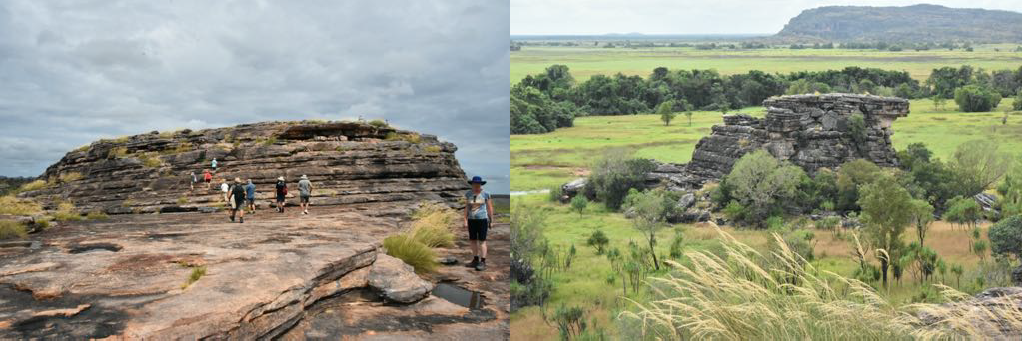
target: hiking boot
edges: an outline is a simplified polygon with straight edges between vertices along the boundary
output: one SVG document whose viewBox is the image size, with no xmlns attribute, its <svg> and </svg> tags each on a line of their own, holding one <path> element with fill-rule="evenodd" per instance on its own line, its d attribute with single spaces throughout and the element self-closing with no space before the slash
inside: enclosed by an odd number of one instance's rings
<svg viewBox="0 0 1022 341">
<path fill-rule="evenodd" d="M 231 222 L 235 222 L 235 217 L 233 216 L 231 216 L 230 219 Z"/>
<path fill-rule="evenodd" d="M 240 217 L 239 219 L 239 223 L 243 223 L 244 221 L 243 217 Z"/>
<path fill-rule="evenodd" d="M 475 270 L 478 271 L 482 271 L 486 270 L 486 265 L 484 261 L 480 261 L 475 267 Z"/>
<path fill-rule="evenodd" d="M 472 261 L 466 264 L 466 267 L 470 268 L 474 268 L 479 264 L 479 260 L 476 258 L 475 257 Z"/>
</svg>

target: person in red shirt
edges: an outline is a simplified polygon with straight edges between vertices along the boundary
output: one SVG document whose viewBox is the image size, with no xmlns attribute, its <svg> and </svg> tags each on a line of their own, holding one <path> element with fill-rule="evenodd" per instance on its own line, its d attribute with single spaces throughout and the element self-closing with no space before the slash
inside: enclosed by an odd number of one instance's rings
<svg viewBox="0 0 1022 341">
<path fill-rule="evenodd" d="M 213 178 L 212 175 L 208 169 L 204 170 L 204 175 L 203 175 L 207 188 L 207 190 L 209 190 L 211 185 L 212 179 Z"/>
</svg>

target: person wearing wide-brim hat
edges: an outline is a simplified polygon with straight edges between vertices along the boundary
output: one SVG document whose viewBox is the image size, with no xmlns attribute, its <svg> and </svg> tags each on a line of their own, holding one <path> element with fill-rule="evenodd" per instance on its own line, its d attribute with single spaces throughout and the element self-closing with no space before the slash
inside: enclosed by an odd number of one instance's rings
<svg viewBox="0 0 1022 341">
<path fill-rule="evenodd" d="M 308 209 L 310 202 L 311 194 L 313 187 L 307 175 L 302 175 L 298 183 L 298 187 L 300 192 L 300 205 L 303 214 L 309 214 Z"/>
<path fill-rule="evenodd" d="M 285 200 L 287 193 L 287 187 L 284 176 L 280 176 L 277 180 L 275 187 L 276 193 L 276 203 L 277 209 L 279 213 L 284 213 Z"/>
<path fill-rule="evenodd" d="M 466 203 L 464 225 L 469 233 L 470 244 L 474 257 L 472 261 L 468 266 L 473 267 L 478 271 L 482 271 L 486 269 L 486 258 L 487 252 L 486 237 L 490 224 L 493 219 L 493 208 L 489 193 L 482 190 L 482 186 L 486 183 L 480 176 L 474 176 L 469 182 L 473 188 L 465 193 Z"/>
</svg>

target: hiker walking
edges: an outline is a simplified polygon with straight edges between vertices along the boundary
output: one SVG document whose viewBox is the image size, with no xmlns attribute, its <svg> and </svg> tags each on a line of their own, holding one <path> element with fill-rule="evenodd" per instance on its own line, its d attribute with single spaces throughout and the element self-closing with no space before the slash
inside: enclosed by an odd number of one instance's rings
<svg viewBox="0 0 1022 341">
<path fill-rule="evenodd" d="M 466 203 L 464 225 L 468 230 L 470 243 L 474 256 L 472 262 L 468 264 L 468 267 L 473 267 L 478 271 L 482 271 L 486 269 L 486 258 L 487 252 L 486 237 L 492 217 L 493 211 L 492 203 L 490 199 L 490 194 L 482 190 L 482 186 L 486 183 L 480 176 L 475 176 L 469 182 L 473 188 L 465 193 Z"/>
<path fill-rule="evenodd" d="M 217 158 L 213 158 L 211 162 L 211 166 L 214 173 L 217 171 L 217 167 L 218 163 L 216 159 Z"/>
<path fill-rule="evenodd" d="M 234 223 L 236 214 L 240 214 L 238 223 L 242 223 L 244 222 L 243 218 L 245 213 L 245 198 L 246 192 L 245 187 L 240 178 L 234 178 L 234 184 L 231 186 L 228 199 L 231 210 L 230 220 Z"/>
<path fill-rule="evenodd" d="M 250 178 L 245 188 L 246 198 L 249 210 L 253 213 L 255 212 L 255 203 L 254 205 L 256 187 Z"/>
<path fill-rule="evenodd" d="M 308 214 L 309 203 L 311 196 L 312 186 L 311 182 L 306 175 L 302 175 L 298 185 L 300 192 L 300 204 L 304 214 Z"/>
<path fill-rule="evenodd" d="M 191 177 L 190 187 L 191 191 L 194 191 L 194 187 L 197 182 L 198 182 L 198 178 L 195 172 L 193 171 L 190 173 Z"/>
<path fill-rule="evenodd" d="M 228 209 L 226 211 L 230 216 L 234 216 L 231 209 L 230 196 L 230 191 L 231 189 L 226 179 L 222 179 L 220 187 L 222 198 Z"/>
<path fill-rule="evenodd" d="M 212 179 L 212 175 L 208 169 L 207 169 L 203 171 L 205 172 L 204 173 L 203 177 L 206 184 L 207 191 L 210 190 Z"/>
<path fill-rule="evenodd" d="M 285 198 L 287 194 L 287 187 L 284 176 L 280 176 L 277 180 L 275 187 L 276 195 L 276 199 L 277 209 L 279 213 L 284 213 Z"/>
</svg>

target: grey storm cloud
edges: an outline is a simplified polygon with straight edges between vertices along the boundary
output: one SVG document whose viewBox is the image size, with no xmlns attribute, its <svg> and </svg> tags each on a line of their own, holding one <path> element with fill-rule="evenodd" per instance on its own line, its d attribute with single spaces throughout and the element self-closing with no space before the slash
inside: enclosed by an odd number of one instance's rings
<svg viewBox="0 0 1022 341">
<path fill-rule="evenodd" d="M 97 139 L 162 130 L 211 128 L 265 120 L 385 118 L 398 127 L 434 134 L 459 146 L 458 157 L 468 174 L 508 179 L 509 161 L 509 6 L 506 2 L 464 0 L 420 1 L 196 1 L 5 1 L 0 4 L 0 122 L 4 122 L 0 142 L 0 175 L 35 176 L 70 150 Z"/>
</svg>

